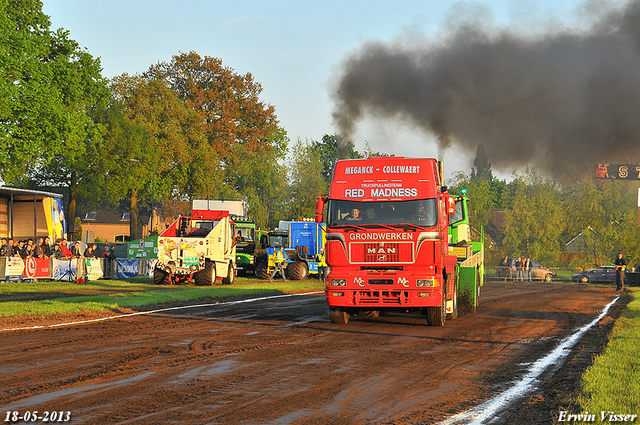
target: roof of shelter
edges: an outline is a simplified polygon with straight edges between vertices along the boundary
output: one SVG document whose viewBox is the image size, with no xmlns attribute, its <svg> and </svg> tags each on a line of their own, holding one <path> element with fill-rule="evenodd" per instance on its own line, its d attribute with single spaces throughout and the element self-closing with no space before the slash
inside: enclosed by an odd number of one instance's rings
<svg viewBox="0 0 640 425">
<path fill-rule="evenodd" d="M 0 186 L 0 197 L 5 197 L 9 198 L 12 194 L 15 200 L 33 200 L 34 195 L 37 201 L 47 197 L 62 199 L 63 195 L 57 193 L 49 192 L 38 190 L 34 190 L 14 188 L 5 186 Z"/>
</svg>

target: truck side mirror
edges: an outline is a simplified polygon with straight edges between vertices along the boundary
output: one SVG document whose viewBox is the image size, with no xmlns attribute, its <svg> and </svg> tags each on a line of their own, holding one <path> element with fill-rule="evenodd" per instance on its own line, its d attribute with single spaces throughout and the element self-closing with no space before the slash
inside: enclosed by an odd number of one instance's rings
<svg viewBox="0 0 640 425">
<path fill-rule="evenodd" d="M 318 223 L 322 223 L 323 221 L 324 206 L 326 199 L 326 195 L 321 195 L 317 197 L 316 198 L 316 204 L 315 221 Z"/>
</svg>

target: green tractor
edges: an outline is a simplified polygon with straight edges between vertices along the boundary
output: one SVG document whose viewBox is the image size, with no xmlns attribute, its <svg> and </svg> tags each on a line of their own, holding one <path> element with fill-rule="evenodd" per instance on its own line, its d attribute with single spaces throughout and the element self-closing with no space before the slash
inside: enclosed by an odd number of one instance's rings
<svg viewBox="0 0 640 425">
<path fill-rule="evenodd" d="M 455 198 L 455 213 L 450 217 L 449 234 L 449 253 L 457 255 L 458 292 L 461 298 L 459 302 L 465 305 L 472 312 L 476 312 L 480 290 L 484 283 L 485 274 L 484 263 L 484 228 L 480 229 L 479 241 L 472 241 L 471 229 L 469 219 L 468 198 L 463 188 L 461 196 Z"/>
<path fill-rule="evenodd" d="M 246 275 L 254 273 L 256 265 L 255 260 L 255 252 L 258 241 L 256 235 L 256 227 L 255 222 L 250 216 L 232 215 L 231 217 L 235 225 L 236 257 L 236 264 L 238 274 Z"/>
</svg>

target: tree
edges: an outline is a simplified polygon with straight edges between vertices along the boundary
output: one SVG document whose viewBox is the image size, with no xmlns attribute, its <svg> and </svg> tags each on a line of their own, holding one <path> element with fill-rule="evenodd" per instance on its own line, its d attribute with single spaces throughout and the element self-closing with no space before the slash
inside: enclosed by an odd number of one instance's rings
<svg viewBox="0 0 640 425">
<path fill-rule="evenodd" d="M 208 191 L 196 191 L 202 195 L 217 195 L 221 189 L 220 184 L 229 184 L 229 175 L 234 171 L 229 168 L 229 164 L 241 161 L 247 153 L 266 152 L 280 147 L 272 145 L 283 141 L 273 136 L 279 132 L 278 122 L 274 107 L 263 102 L 259 98 L 262 88 L 249 73 L 242 75 L 235 73 L 233 69 L 223 66 L 221 59 L 206 56 L 202 57 L 194 52 L 175 55 L 169 63 L 163 62 L 151 67 L 144 75 L 146 79 L 153 79 L 165 81 L 169 87 L 177 93 L 178 98 L 197 114 L 202 135 L 211 149 L 217 156 L 217 161 L 211 164 L 221 173 L 215 176 L 218 181 L 211 182 L 211 175 L 204 174 L 200 189 L 210 188 Z"/>
<path fill-rule="evenodd" d="M 117 106 L 113 106 L 113 112 L 120 110 L 130 125 L 114 121 L 119 134 L 131 134 L 132 128 L 137 137 L 124 140 L 120 137 L 110 137 L 106 151 L 110 153 L 104 168 L 114 171 L 109 177 L 114 183 L 106 186 L 113 191 L 113 199 L 129 199 L 131 223 L 131 238 L 140 236 L 138 229 L 138 201 L 142 200 L 150 205 L 151 184 L 155 183 L 156 199 L 181 198 L 187 195 L 207 194 L 221 186 L 222 176 L 215 165 L 219 162 L 218 157 L 204 137 L 198 115 L 162 80 L 150 79 L 143 75 L 131 76 L 124 74 L 113 79 L 111 89 Z"/>
<path fill-rule="evenodd" d="M 355 150 L 355 144 L 351 141 L 344 141 L 337 135 L 331 135 L 325 134 L 320 142 L 314 141 L 311 142 L 311 154 L 317 157 L 321 164 L 321 173 L 326 183 L 330 184 L 337 159 L 352 159 L 363 158 L 363 156 Z"/>
<path fill-rule="evenodd" d="M 283 162 L 288 143 L 288 138 L 284 129 L 279 128 L 272 133 L 271 148 L 261 148 L 255 152 L 245 151 L 242 155 L 238 154 L 230 155 L 228 182 L 229 186 L 233 187 L 236 193 L 235 197 L 244 200 L 248 207 L 248 214 L 254 218 L 258 227 L 264 228 L 269 227 L 275 227 L 280 219 L 285 219 L 285 206 L 287 202 L 288 187 L 286 167 Z"/>
<path fill-rule="evenodd" d="M 557 262 L 563 247 L 563 241 L 562 237 L 565 223 L 564 216 L 565 211 L 558 185 L 550 179 L 544 180 L 533 170 L 527 169 L 524 175 L 516 178 L 512 207 L 506 214 L 505 218 L 503 248 L 515 255 L 530 257 L 543 262 Z"/>
<path fill-rule="evenodd" d="M 299 138 L 297 142 L 293 147 L 291 151 L 291 160 L 289 168 L 290 194 L 289 214 L 288 215 L 290 219 L 312 218 L 315 216 L 315 200 L 318 195 L 326 194 L 328 189 L 328 184 L 324 178 L 323 173 L 323 165 L 320 157 L 315 154 L 313 144 L 302 142 Z"/>
<path fill-rule="evenodd" d="M 55 32 L 50 31 L 50 20 L 42 11 L 42 3 L 36 0 L 24 0 L 18 1 L 0 0 L 0 117 L 0 177 L 6 181 L 19 179 L 26 169 L 47 165 L 56 155 L 82 153 L 84 141 L 98 136 L 99 130 L 94 128 L 91 118 L 91 110 L 98 99 L 107 94 L 106 85 L 100 74 L 101 70 L 99 61 L 78 47 L 77 43 L 69 38 L 68 32 L 61 29 Z"/>
<path fill-rule="evenodd" d="M 567 231 L 564 236 L 568 240 L 581 233 L 586 243 L 588 259 L 586 266 L 609 264 L 618 252 L 624 252 L 630 265 L 632 260 L 640 261 L 640 248 L 638 244 L 637 209 L 636 205 L 637 189 L 633 183 L 618 181 L 596 181 L 590 176 L 582 179 L 567 190 L 566 214 L 567 218 Z"/>
<path fill-rule="evenodd" d="M 485 151 L 483 144 L 479 144 L 476 153 L 473 164 L 474 164 L 475 168 L 472 168 L 471 175 L 471 179 L 479 179 L 489 181 L 493 180 L 493 177 L 491 168 L 491 164 Z"/>
</svg>

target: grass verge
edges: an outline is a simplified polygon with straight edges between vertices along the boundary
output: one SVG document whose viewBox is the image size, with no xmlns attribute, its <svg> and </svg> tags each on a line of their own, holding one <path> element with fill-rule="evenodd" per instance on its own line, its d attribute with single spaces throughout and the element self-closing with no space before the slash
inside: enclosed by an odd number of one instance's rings
<svg viewBox="0 0 640 425">
<path fill-rule="evenodd" d="M 210 287 L 201 287 L 193 285 L 159 286 L 154 285 L 151 279 L 140 278 L 128 280 L 106 280 L 90 281 L 81 285 L 70 282 L 47 281 L 39 282 L 9 282 L 0 284 L 0 317 L 79 312 L 85 310 L 112 310 L 119 307 L 135 309 L 143 306 L 168 303 L 176 303 L 203 298 L 220 300 L 227 299 L 238 299 L 259 296 L 306 292 L 324 290 L 324 285 L 316 279 L 311 279 L 284 283 L 280 281 L 270 283 L 252 278 L 237 278 L 233 285 L 218 285 Z"/>
<path fill-rule="evenodd" d="M 593 363 L 582 376 L 582 391 L 578 399 L 583 412 L 596 415 L 596 422 L 606 423 L 611 421 L 608 416 L 610 411 L 618 415 L 640 415 L 640 357 L 638 348 L 640 343 L 640 288 L 629 288 L 632 299 L 614 326 L 607 346 L 602 354 L 594 359 Z M 639 423 L 640 419 L 636 416 L 634 423 Z M 603 420 L 601 412 L 605 415 Z"/>
</svg>

